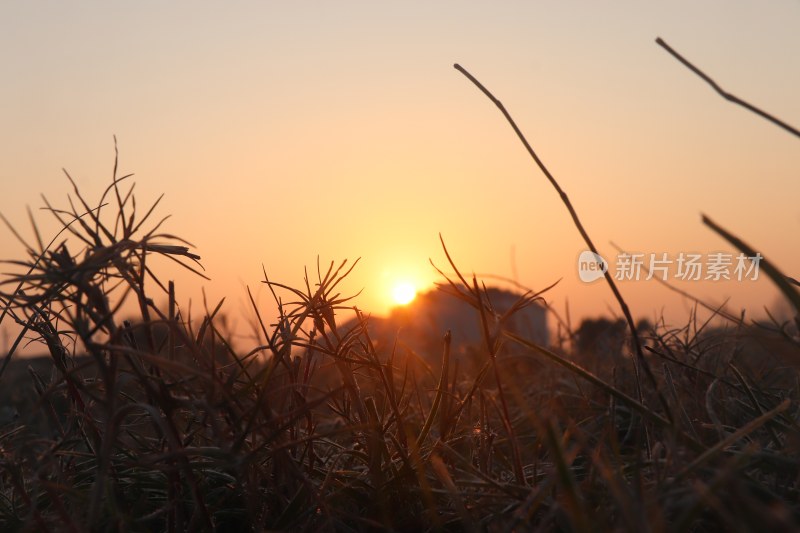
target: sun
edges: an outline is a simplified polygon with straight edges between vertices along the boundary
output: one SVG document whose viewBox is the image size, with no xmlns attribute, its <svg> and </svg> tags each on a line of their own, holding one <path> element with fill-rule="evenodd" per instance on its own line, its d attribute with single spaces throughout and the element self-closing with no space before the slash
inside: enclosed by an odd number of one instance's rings
<svg viewBox="0 0 800 533">
<path fill-rule="evenodd" d="M 416 297 L 416 288 L 412 283 L 405 281 L 395 283 L 391 291 L 394 302 L 399 305 L 405 305 L 411 302 Z"/>
</svg>

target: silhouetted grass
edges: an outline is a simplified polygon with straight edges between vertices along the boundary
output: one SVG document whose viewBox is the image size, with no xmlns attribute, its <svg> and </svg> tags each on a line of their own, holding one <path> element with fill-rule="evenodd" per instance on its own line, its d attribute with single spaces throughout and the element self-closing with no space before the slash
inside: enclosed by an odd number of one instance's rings
<svg viewBox="0 0 800 533">
<path fill-rule="evenodd" d="M 336 288 L 353 266 L 331 263 L 299 290 L 266 279 L 282 312 L 272 325 L 254 308 L 261 337 L 252 348 L 232 344 L 220 326 L 221 303 L 193 320 L 182 315 L 172 283 L 163 283 L 147 265 L 152 254 L 165 255 L 199 272 L 198 259 L 179 238 L 158 231 L 161 222 L 149 224 L 153 209 L 138 217 L 131 188 L 122 191 L 122 178 L 115 180 L 94 208 L 76 191 L 68 211 L 49 207 L 71 239 L 27 247 L 28 259 L 10 263 L 18 270 L 2 282 L 3 320 L 14 320 L 25 329 L 3 361 L 5 399 L 21 412 L 4 411 L 0 431 L 0 519 L 3 530 L 408 530 L 703 530 L 762 528 L 790 530 L 798 525 L 797 380 L 784 371 L 779 380 L 759 361 L 761 341 L 775 360 L 789 366 L 799 356 L 796 338 L 764 327 L 735 324 L 727 332 L 690 324 L 675 331 L 661 323 L 644 339 L 658 384 L 676 417 L 671 421 L 655 400 L 657 391 L 642 384 L 643 401 L 637 399 L 636 377 L 629 366 L 537 345 L 503 328 L 510 314 L 542 297 L 528 292 L 508 314 L 497 314 L 477 278 L 468 283 L 447 253 L 458 280 L 446 280 L 449 290 L 472 305 L 480 319 L 484 341 L 476 350 L 484 363 L 471 371 L 453 365 L 447 332 L 442 332 L 441 355 L 377 351 L 363 315 Z M 522 374 L 495 355 L 505 342 L 517 345 L 516 357 L 540 361 L 535 370 Z M 29 363 L 14 354 L 17 345 L 37 342 L 49 352 L 50 365 Z M 132 297 L 140 316 L 122 320 L 121 304 Z M 418 357 L 442 359 L 440 371 L 425 372 Z M 632 353 L 621 345 L 623 361 Z"/>
<path fill-rule="evenodd" d="M 440 349 L 432 355 L 373 341 L 366 317 L 337 289 L 356 264 L 321 264 L 299 289 L 263 277 L 278 305 L 279 317 L 267 320 L 251 296 L 257 336 L 250 347 L 232 343 L 224 325 L 222 301 L 193 318 L 182 313 L 174 283 L 161 281 L 151 264 L 160 255 L 202 276 L 202 268 L 189 243 L 160 229 L 164 220 L 153 219 L 157 202 L 141 214 L 128 176 L 117 178 L 116 163 L 111 183 L 96 204 L 87 203 L 74 182 L 67 210 L 45 205 L 63 228 L 47 245 L 33 222 L 33 245 L 2 218 L 25 247 L 27 258 L 5 262 L 11 271 L 0 283 L 0 322 L 15 322 L 21 330 L 0 365 L 0 526 L 3 531 L 264 531 L 464 530 L 469 531 L 642 531 L 797 530 L 800 526 L 800 429 L 797 422 L 800 336 L 792 323 L 748 323 L 718 309 L 702 324 L 694 313 L 685 326 L 637 327 L 612 278 L 606 277 L 625 314 L 630 333 L 617 343 L 583 337 L 562 319 L 554 346 L 540 346 L 505 327 L 514 313 L 542 299 L 541 293 L 526 292 L 505 314 L 493 309 L 488 289 L 474 276 L 469 282 L 445 247 L 454 276 L 444 275 L 443 289 L 473 306 L 483 339 L 466 366 L 451 354 L 451 335 L 443 330 Z M 589 247 L 595 249 L 571 204 L 499 102 L 461 68 L 500 108 L 561 196 Z M 47 359 L 22 359 L 16 352 L 28 343 L 41 347 Z M 717 226 L 711 226 L 741 250 L 751 248 Z M 796 291 L 787 284 L 783 293 L 795 303 Z M 774 267 L 771 278 L 789 280 Z"/>
</svg>

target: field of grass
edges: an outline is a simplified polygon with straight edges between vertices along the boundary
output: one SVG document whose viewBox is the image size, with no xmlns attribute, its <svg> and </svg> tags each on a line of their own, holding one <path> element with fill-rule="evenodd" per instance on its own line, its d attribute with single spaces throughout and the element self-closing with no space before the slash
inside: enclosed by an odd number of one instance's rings
<svg viewBox="0 0 800 533">
<path fill-rule="evenodd" d="M 220 306 L 199 317 L 182 316 L 172 283 L 163 283 L 147 264 L 154 254 L 168 257 L 193 270 L 198 259 L 179 238 L 160 232 L 150 209 L 141 218 L 125 178 L 115 180 L 94 208 L 75 190 L 69 210 L 50 209 L 65 227 L 48 247 L 38 237 L 2 284 L 2 318 L 24 328 L 3 361 L 0 442 L 0 528 L 7 530 L 169 530 L 551 530 L 792 530 L 800 525 L 796 362 L 800 361 L 796 329 L 742 323 L 728 316 L 725 328 L 691 320 L 684 328 L 651 327 L 638 342 L 645 356 L 637 357 L 628 338 L 613 358 L 576 347 L 575 333 L 562 329 L 552 348 L 539 346 L 504 329 L 478 281 L 457 275 L 443 286 L 474 306 L 481 320 L 484 341 L 474 355 L 479 364 L 460 367 L 449 355 L 449 333 L 442 332 L 441 349 L 434 354 L 412 354 L 400 348 L 377 350 L 362 315 L 336 289 L 352 267 L 346 263 L 324 267 L 299 290 L 265 279 L 282 305 L 277 323 L 258 316 L 261 339 L 253 346 L 233 346 L 219 323 Z M 32 339 L 50 354 L 48 359 L 19 359 L 14 351 Z M 133 300 L 140 311 L 136 321 L 120 317 L 124 300 Z M 521 297 L 518 309 L 542 297 L 528 294 Z"/>
<path fill-rule="evenodd" d="M 252 301 L 260 338 L 250 346 L 234 345 L 222 324 L 222 303 L 198 316 L 184 316 L 172 285 L 151 269 L 154 256 L 166 257 L 199 274 L 199 259 L 182 239 L 162 232 L 154 210 L 137 207 L 129 177 L 115 177 L 98 203 L 86 202 L 76 185 L 66 210 L 47 205 L 64 229 L 47 244 L 36 230 L 33 244 L 22 239 L 29 257 L 6 264 L 14 271 L 0 283 L 0 321 L 22 329 L 0 364 L 0 528 L 4 531 L 364 531 L 369 530 L 432 531 L 792 531 L 800 529 L 800 426 L 798 420 L 800 341 L 795 323 L 750 324 L 719 311 L 712 323 L 692 316 L 682 328 L 655 325 L 638 331 L 610 276 L 606 276 L 631 330 L 610 355 L 563 326 L 549 348 L 503 328 L 510 314 L 547 296 L 527 292 L 507 314 L 496 313 L 480 280 L 464 277 L 451 259 L 454 276 L 442 279 L 442 287 L 470 304 L 480 318 L 482 340 L 467 366 L 450 354 L 451 335 L 443 330 L 436 354 L 414 354 L 400 346 L 380 346 L 370 337 L 365 318 L 337 288 L 355 265 L 325 264 L 298 289 L 264 278 L 279 305 L 280 317 L 264 317 Z M 594 248 L 569 201 L 519 133 L 528 150 L 561 194 L 589 248 Z M 794 304 L 797 290 L 772 266 L 769 274 Z M 49 357 L 24 360 L 15 352 L 32 341 Z M 135 319 L 122 312 L 125 301 L 139 310 Z M 716 227 L 731 242 L 745 252 L 745 244 Z"/>
</svg>

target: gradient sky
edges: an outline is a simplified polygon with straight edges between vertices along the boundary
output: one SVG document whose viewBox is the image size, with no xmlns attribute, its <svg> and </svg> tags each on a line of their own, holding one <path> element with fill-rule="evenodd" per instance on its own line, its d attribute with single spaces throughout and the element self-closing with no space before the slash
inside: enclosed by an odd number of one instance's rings
<svg viewBox="0 0 800 533">
<path fill-rule="evenodd" d="M 40 193 L 63 206 L 70 188 L 60 169 L 67 168 L 89 198 L 96 199 L 110 179 L 114 156 L 112 135 L 118 137 L 121 172 L 135 172 L 140 204 L 165 194 L 159 213 L 173 215 L 166 228 L 194 243 L 213 282 L 202 282 L 168 266 L 162 276 L 177 279 L 179 300 L 199 302 L 202 287 L 211 301 L 226 296 L 230 315 L 245 309 L 245 285 L 255 289 L 267 316 L 275 311 L 260 283 L 262 263 L 273 280 L 298 285 L 306 266 L 362 257 L 345 291 L 364 290 L 357 305 L 377 315 L 388 311 L 390 283 L 405 277 L 422 286 L 439 279 L 427 260 L 446 265 L 437 235 L 441 233 L 462 271 L 512 276 L 534 289 L 562 280 L 546 297 L 561 311 L 568 299 L 573 320 L 617 311 L 610 291 L 604 283 L 581 284 L 575 264 L 584 246 L 558 196 L 531 161 L 497 109 L 451 66 L 458 61 L 501 99 L 571 199 L 602 254 L 615 256 L 611 241 L 631 251 L 659 253 L 734 251 L 699 221 L 701 211 L 747 241 L 791 275 L 800 276 L 800 178 L 800 140 L 723 99 L 653 42 L 659 35 L 731 92 L 800 126 L 800 1 L 772 2 L 398 2 L 394 3 L 186 2 L 11 2 L 0 4 L 0 185 L 0 212 L 27 231 L 25 206 L 41 207 Z M 747 309 L 756 316 L 779 300 L 768 280 L 756 282 L 684 283 L 679 286 L 718 304 L 730 297 L 730 310 Z M 653 282 L 622 282 L 621 288 L 635 315 L 681 323 L 691 305 Z M 4 229 L 0 234 L 2 258 L 18 258 L 22 249 Z M 55 228 L 43 223 L 45 237 Z"/>
</svg>

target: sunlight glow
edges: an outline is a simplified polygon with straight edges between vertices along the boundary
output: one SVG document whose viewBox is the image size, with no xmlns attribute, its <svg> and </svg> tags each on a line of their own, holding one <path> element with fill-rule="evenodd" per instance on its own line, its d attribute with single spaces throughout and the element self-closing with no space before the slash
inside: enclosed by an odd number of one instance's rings
<svg viewBox="0 0 800 533">
<path fill-rule="evenodd" d="M 406 282 L 397 282 L 392 289 L 392 297 L 395 303 L 399 305 L 405 305 L 411 302 L 416 297 L 416 288 L 412 283 Z"/>
</svg>

